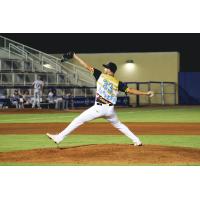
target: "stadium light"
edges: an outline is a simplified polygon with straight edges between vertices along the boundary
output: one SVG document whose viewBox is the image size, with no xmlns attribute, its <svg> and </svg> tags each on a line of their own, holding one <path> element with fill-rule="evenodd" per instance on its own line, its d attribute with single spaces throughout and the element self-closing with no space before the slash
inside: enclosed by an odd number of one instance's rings
<svg viewBox="0 0 200 200">
<path fill-rule="evenodd" d="M 131 72 L 133 72 L 135 69 L 135 64 L 133 60 L 132 59 L 128 59 L 125 63 L 124 66 L 126 71 Z"/>
<path fill-rule="evenodd" d="M 53 69 L 53 67 L 49 64 L 43 64 L 44 67 L 51 69 Z"/>
<path fill-rule="evenodd" d="M 134 64 L 134 61 L 131 59 L 130 59 L 125 62 L 129 64 Z"/>
</svg>

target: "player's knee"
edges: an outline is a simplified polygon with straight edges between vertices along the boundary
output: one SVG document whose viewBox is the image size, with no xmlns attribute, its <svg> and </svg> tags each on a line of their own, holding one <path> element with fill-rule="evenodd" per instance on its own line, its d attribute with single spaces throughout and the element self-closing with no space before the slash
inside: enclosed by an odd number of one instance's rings
<svg viewBox="0 0 200 200">
<path fill-rule="evenodd" d="M 76 117 L 73 122 L 77 124 L 81 125 L 85 123 L 86 122 L 78 117 Z"/>
<path fill-rule="evenodd" d="M 118 129 L 122 127 L 124 125 L 120 122 L 115 122 L 113 123 L 112 123 L 114 127 Z"/>
</svg>

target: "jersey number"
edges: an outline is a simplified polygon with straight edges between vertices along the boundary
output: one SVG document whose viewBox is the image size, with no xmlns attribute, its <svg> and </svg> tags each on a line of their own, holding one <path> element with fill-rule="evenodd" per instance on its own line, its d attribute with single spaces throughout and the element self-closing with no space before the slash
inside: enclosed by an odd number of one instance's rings
<svg viewBox="0 0 200 200">
<path fill-rule="evenodd" d="M 113 84 L 107 81 L 108 80 L 102 80 L 104 81 L 103 88 L 109 92 L 111 95 L 113 91 Z"/>
</svg>

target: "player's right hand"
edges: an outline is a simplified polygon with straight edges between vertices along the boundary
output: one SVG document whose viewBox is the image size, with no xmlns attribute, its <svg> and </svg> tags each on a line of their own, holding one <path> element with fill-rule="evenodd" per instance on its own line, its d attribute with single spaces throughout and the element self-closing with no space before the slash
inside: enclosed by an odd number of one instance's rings
<svg viewBox="0 0 200 200">
<path fill-rule="evenodd" d="M 152 91 L 148 91 L 147 94 L 150 98 L 154 96 L 154 92 Z"/>
</svg>

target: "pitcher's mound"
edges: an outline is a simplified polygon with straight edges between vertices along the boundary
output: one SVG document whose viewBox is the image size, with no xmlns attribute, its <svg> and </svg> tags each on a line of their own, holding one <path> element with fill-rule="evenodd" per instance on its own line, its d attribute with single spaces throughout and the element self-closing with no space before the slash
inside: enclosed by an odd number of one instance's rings
<svg viewBox="0 0 200 200">
<path fill-rule="evenodd" d="M 13 152 L 6 152 L 0 153 L 0 162 L 14 162 L 29 163 L 54 164 L 64 163 L 73 165 L 77 164 L 100 165 L 128 165 L 135 164 L 133 165 L 142 164 L 165 164 L 170 165 L 195 163 L 200 164 L 200 149 L 187 148 L 179 147 L 173 147 L 153 145 L 145 145 L 141 147 L 134 147 L 133 145 L 117 144 L 95 145 L 89 145 L 72 147 L 60 148 L 62 149 L 54 148 L 42 149 L 17 151 Z"/>
</svg>

